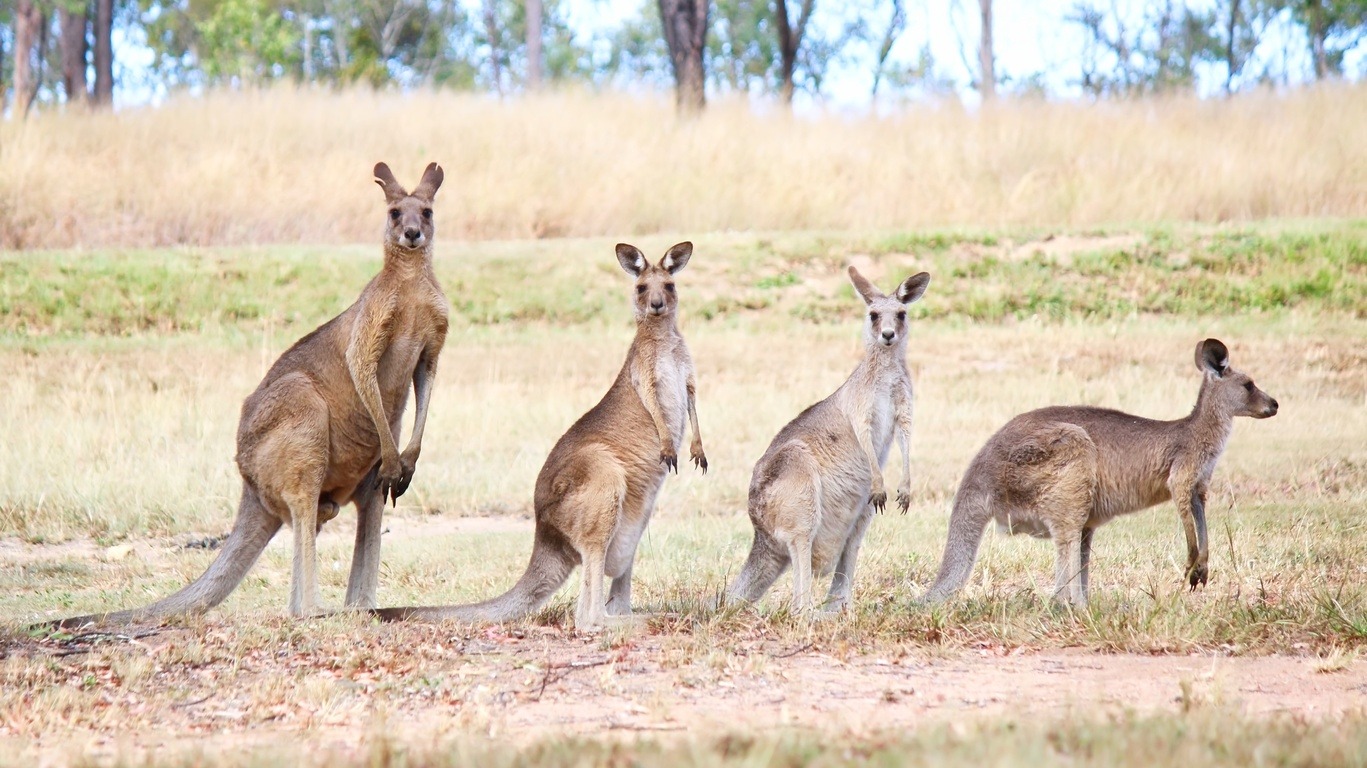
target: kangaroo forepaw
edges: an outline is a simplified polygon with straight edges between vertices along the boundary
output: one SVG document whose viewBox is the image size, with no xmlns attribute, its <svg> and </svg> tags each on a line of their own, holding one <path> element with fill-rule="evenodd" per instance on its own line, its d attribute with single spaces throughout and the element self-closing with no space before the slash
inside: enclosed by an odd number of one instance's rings
<svg viewBox="0 0 1367 768">
<path fill-rule="evenodd" d="M 691 452 L 691 460 L 696 468 L 701 470 L 705 476 L 708 468 L 708 463 L 704 454 L 699 450 Z"/>
<path fill-rule="evenodd" d="M 874 508 L 877 513 L 882 513 L 885 508 L 887 500 L 887 493 L 884 491 L 876 491 L 870 494 L 869 502 Z"/>
<path fill-rule="evenodd" d="M 400 465 L 396 473 L 390 474 L 382 465 L 378 481 L 378 485 L 383 503 L 391 503 L 396 507 L 398 498 L 406 492 L 415 474 L 416 457 L 403 456 L 400 461 Z"/>
<path fill-rule="evenodd" d="M 676 454 L 661 452 L 661 461 L 667 471 L 672 469 L 676 475 L 678 462 Z"/>
<path fill-rule="evenodd" d="M 909 490 L 905 489 L 899 489 L 896 500 L 900 513 L 905 514 L 908 512 L 910 504 L 910 497 Z"/>
<path fill-rule="evenodd" d="M 1208 578 L 1208 570 L 1207 566 L 1202 564 L 1189 567 L 1188 572 L 1188 582 L 1190 586 L 1190 591 L 1194 591 L 1199 586 L 1206 586 Z"/>
</svg>

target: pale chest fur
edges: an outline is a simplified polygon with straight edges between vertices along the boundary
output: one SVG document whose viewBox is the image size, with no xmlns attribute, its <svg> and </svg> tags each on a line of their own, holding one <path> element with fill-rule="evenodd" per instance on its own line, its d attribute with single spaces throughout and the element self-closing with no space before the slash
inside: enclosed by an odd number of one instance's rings
<svg viewBox="0 0 1367 768">
<path fill-rule="evenodd" d="M 638 393 L 644 394 L 646 390 L 642 385 L 642 377 L 651 377 L 656 401 L 672 445 L 677 453 L 682 444 L 688 408 L 687 384 L 692 368 L 691 359 L 682 338 L 678 336 L 642 354 L 633 370 L 633 383 Z"/>
<path fill-rule="evenodd" d="M 880 465 L 886 461 L 896 429 L 898 404 L 903 399 L 909 400 L 911 391 L 909 379 L 904 370 L 890 366 L 885 370 L 859 372 L 842 388 L 839 399 L 842 410 L 850 421 L 855 434 L 859 435 L 865 423 L 869 424 L 873 446 Z"/>
<path fill-rule="evenodd" d="M 401 408 L 413 380 L 413 375 L 425 352 L 433 350 L 439 352 L 447 332 L 449 312 L 445 296 L 434 282 L 422 280 L 407 286 L 399 299 L 399 307 L 392 318 L 389 339 L 377 368 L 377 376 L 386 410 Z"/>
</svg>

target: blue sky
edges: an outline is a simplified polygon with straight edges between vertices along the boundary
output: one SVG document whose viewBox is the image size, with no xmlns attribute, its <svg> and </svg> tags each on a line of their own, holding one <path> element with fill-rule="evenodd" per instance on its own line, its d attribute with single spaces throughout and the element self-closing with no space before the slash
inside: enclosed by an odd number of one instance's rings
<svg viewBox="0 0 1367 768">
<path fill-rule="evenodd" d="M 994 0 L 994 40 L 998 76 L 1018 80 L 1039 74 L 1052 95 L 1076 96 L 1084 39 L 1080 27 L 1066 20 L 1077 0 Z M 956 83 L 966 102 L 976 98 L 970 87 L 975 67 L 979 25 L 977 0 L 905 0 L 907 24 L 889 59 L 913 62 L 927 43 L 940 72 Z M 1271 26 L 1258 50 L 1258 66 L 1270 65 L 1276 73 L 1284 69 L 1292 83 L 1309 79 L 1311 66 L 1303 34 L 1284 20 Z M 827 101 L 839 106 L 867 104 L 872 79 L 873 51 L 851 51 L 852 61 L 836 68 L 823 87 Z M 611 28 L 641 7 L 641 0 L 566 0 L 573 25 L 585 33 Z M 817 0 L 813 23 L 837 29 L 844 18 L 861 7 L 878 7 L 877 18 L 887 17 L 886 3 L 875 0 Z M 1111 8 L 1132 27 L 1143 18 L 1146 3 L 1136 0 L 1112 0 L 1101 7 Z M 1216 93 L 1224 84 L 1223 66 L 1203 72 L 1198 87 L 1204 94 Z M 1346 70 L 1360 78 L 1367 63 L 1362 44 L 1347 57 Z M 1190 3 L 1195 9 L 1210 9 L 1214 1 Z M 465 0 L 476 8 L 478 0 Z"/>
<path fill-rule="evenodd" d="M 1053 96 L 1078 96 L 1077 82 L 1084 41 L 1081 29 L 1066 19 L 1077 0 L 995 0 L 994 5 L 994 34 L 998 77 L 1009 82 L 1038 75 Z M 890 56 L 890 61 L 911 62 L 928 46 L 939 74 L 954 83 L 961 98 L 969 104 L 977 100 L 971 85 L 975 66 L 979 23 L 976 0 L 906 0 L 907 23 Z M 833 66 L 823 87 L 822 102 L 837 109 L 868 105 L 874 54 L 868 46 L 850 48 L 843 61 Z M 1311 67 L 1303 32 L 1284 20 L 1271 25 L 1257 53 L 1254 69 L 1268 66 L 1291 82 L 1308 81 Z M 583 40 L 609 32 L 640 11 L 644 0 L 566 0 L 566 10 L 572 27 Z M 118 98 L 119 103 L 144 103 L 155 98 L 142 73 L 152 62 L 151 52 L 137 39 L 116 39 L 117 58 L 122 76 Z M 871 15 L 880 21 L 889 13 L 883 0 L 818 0 L 812 24 L 821 29 L 838 29 L 861 8 L 873 8 Z M 1145 5 L 1141 0 L 1111 0 L 1108 6 L 1133 27 L 1143 17 Z M 1367 45 L 1360 45 L 1346 57 L 1345 70 L 1357 79 L 1367 74 Z M 1202 71 L 1197 90 L 1206 95 L 1218 92 L 1224 81 L 1223 66 Z M 477 16 L 480 0 L 460 0 Z M 810 106 L 815 100 L 803 95 L 800 102 Z M 1192 3 L 1207 9 L 1213 0 Z"/>
</svg>

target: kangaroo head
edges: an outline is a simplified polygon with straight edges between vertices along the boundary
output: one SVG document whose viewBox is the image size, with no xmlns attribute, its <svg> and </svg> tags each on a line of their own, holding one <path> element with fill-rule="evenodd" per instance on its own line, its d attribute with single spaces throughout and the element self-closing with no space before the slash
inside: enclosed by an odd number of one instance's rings
<svg viewBox="0 0 1367 768">
<path fill-rule="evenodd" d="M 435 194 L 441 185 L 444 177 L 441 167 L 435 162 L 428 165 L 418 186 L 410 193 L 399 184 L 386 163 L 380 162 L 374 167 L 374 181 L 383 190 L 388 208 L 384 239 L 387 247 L 396 247 L 411 250 L 418 250 L 430 245 L 434 231 L 432 205 Z"/>
<path fill-rule="evenodd" d="M 1217 339 L 1207 339 L 1197 344 L 1195 356 L 1196 365 L 1204 374 L 1201 393 L 1201 400 L 1209 403 L 1229 416 L 1247 416 L 1260 419 L 1276 415 L 1279 406 L 1276 400 L 1256 386 L 1249 375 L 1230 366 L 1228 349 Z"/>
<path fill-rule="evenodd" d="M 907 278 L 899 285 L 892 296 L 885 295 L 860 274 L 854 266 L 849 266 L 849 276 L 857 293 L 862 297 L 868 308 L 868 321 L 865 327 L 865 344 L 892 347 L 904 341 L 906 336 L 906 306 L 920 299 L 930 282 L 930 274 L 922 272 Z"/>
<path fill-rule="evenodd" d="M 672 246 L 657 265 L 651 265 L 641 251 L 634 246 L 622 243 L 616 246 L 616 255 L 623 269 L 635 278 L 634 313 L 638 320 L 650 317 L 669 317 L 675 313 L 677 306 L 677 297 L 673 275 L 684 268 L 689 261 L 693 247 L 691 242 L 686 241 Z"/>
</svg>

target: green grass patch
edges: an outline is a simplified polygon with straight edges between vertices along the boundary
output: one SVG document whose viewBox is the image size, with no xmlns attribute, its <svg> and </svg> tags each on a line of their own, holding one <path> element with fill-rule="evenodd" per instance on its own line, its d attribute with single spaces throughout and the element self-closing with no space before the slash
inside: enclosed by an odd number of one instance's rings
<svg viewBox="0 0 1367 768">
<path fill-rule="evenodd" d="M 874 259 L 889 284 L 914 270 L 927 269 L 935 277 L 930 293 L 916 308 L 918 316 L 995 323 L 1031 318 L 1054 322 L 1154 315 L 1257 315 L 1301 311 L 1367 316 L 1367 222 L 1346 221 L 1307 230 L 1278 230 L 1273 228 L 1156 230 L 1132 235 L 1031 236 L 1018 234 L 918 233 L 872 236 L 815 234 L 768 237 L 729 235 L 699 238 L 697 257 L 679 280 L 685 313 L 710 321 L 759 312 L 817 322 L 843 322 L 858 314 L 842 268 L 859 256 Z M 306 330 L 349 306 L 381 264 L 377 247 L 298 248 L 300 247 L 0 253 L 0 335 L 14 337 L 120 336 L 239 329 Z M 454 322 L 471 326 L 534 323 L 565 325 L 628 322 L 626 283 L 605 241 L 575 240 L 519 243 L 443 243 L 435 267 L 451 303 Z"/>
</svg>

